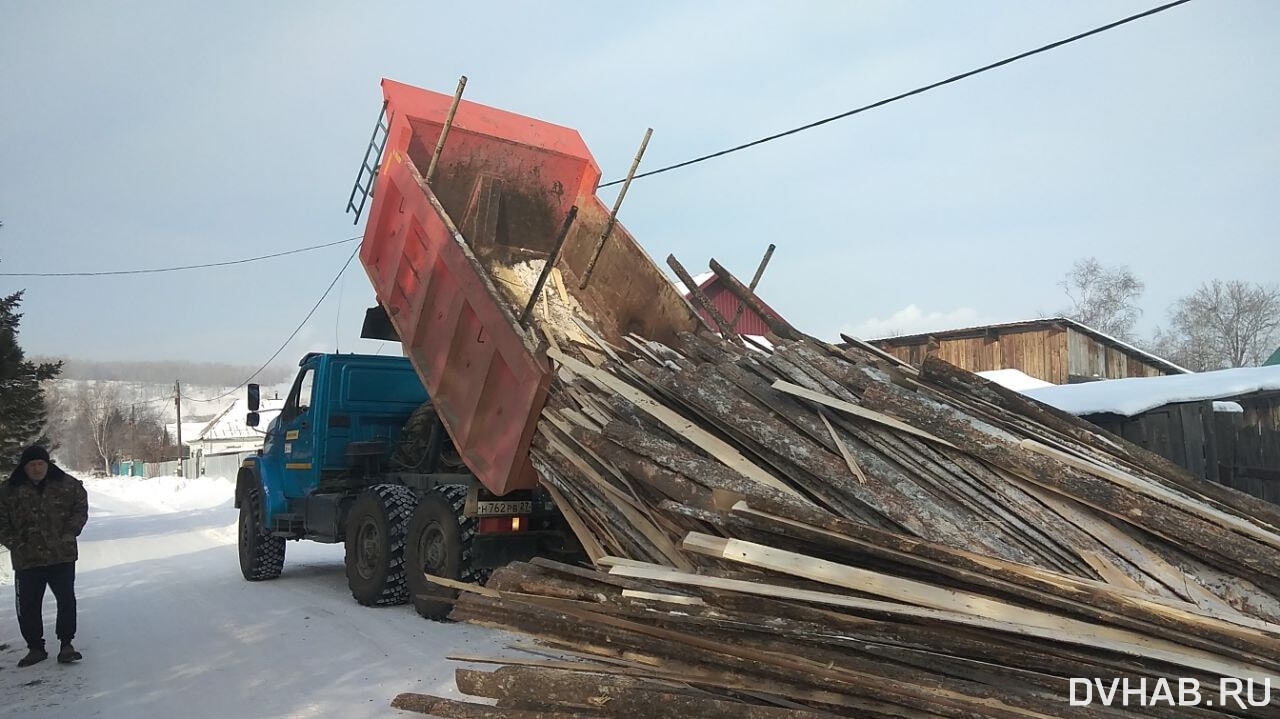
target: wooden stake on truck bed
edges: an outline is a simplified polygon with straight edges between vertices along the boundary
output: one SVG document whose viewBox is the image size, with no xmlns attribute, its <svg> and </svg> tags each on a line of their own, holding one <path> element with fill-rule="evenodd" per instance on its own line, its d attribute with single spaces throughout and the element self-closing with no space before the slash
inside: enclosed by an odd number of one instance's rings
<svg viewBox="0 0 1280 719">
<path fill-rule="evenodd" d="M 453 122 L 454 117 L 466 84 L 467 79 L 465 75 L 460 77 L 459 82 L 452 103 L 448 112 L 432 155 L 424 180 L 429 184 L 432 180 L 441 154 Z"/>
<path fill-rule="evenodd" d="M 586 288 L 599 257 L 616 223 L 617 216 L 630 184 L 637 170 L 648 143 L 652 134 L 652 128 L 648 128 L 617 197 L 603 232 L 597 241 L 592 254 L 585 269 L 579 286 L 580 290 Z"/>
<path fill-rule="evenodd" d="M 737 278 L 714 259 L 710 259 L 710 268 L 725 284 L 726 288 L 760 316 L 774 334 L 785 339 L 793 340 L 802 339 L 803 335 L 793 328 L 790 324 L 776 316 L 766 309 L 762 301 L 755 295 L 753 291 L 742 284 Z"/>
<path fill-rule="evenodd" d="M 748 287 L 750 291 L 754 292 L 776 248 L 775 244 L 770 244 L 756 270 Z M 746 303 L 740 300 L 734 315 L 728 324 L 736 331 L 736 326 L 742 315 L 746 307 Z"/>
<path fill-rule="evenodd" d="M 541 295 L 546 282 L 555 266 L 568 233 L 577 215 L 578 209 L 575 204 L 570 209 L 565 218 L 561 228 L 532 291 L 525 307 L 519 318 L 519 322 L 522 326 L 526 324 L 532 313 L 533 308 L 536 302 Z"/>
<path fill-rule="evenodd" d="M 717 325 L 720 333 L 726 339 L 732 341 L 736 339 L 736 335 L 728 322 L 700 288 L 683 266 L 673 255 L 669 255 L 666 261 L 689 291 L 689 297 L 695 301 L 697 305 L 703 308 Z"/>
</svg>

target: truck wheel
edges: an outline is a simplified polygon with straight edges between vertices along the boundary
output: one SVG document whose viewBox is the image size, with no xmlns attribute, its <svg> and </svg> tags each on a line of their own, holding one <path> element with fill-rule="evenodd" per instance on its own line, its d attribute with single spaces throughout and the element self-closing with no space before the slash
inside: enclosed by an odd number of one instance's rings
<svg viewBox="0 0 1280 719">
<path fill-rule="evenodd" d="M 402 428 L 398 444 L 392 456 L 392 464 L 399 469 L 412 472 L 434 471 L 439 472 L 467 472 L 466 467 L 454 447 L 446 431 L 441 431 L 441 444 L 437 463 L 434 468 L 428 467 L 432 452 L 430 441 L 434 428 L 441 422 L 431 400 L 427 400 L 413 412 Z"/>
<path fill-rule="evenodd" d="M 257 581 L 275 579 L 281 574 L 285 553 L 285 538 L 271 535 L 263 529 L 263 499 L 261 489 L 255 486 L 246 490 L 241 498 L 239 514 L 238 544 L 240 568 L 245 579 L 249 581 Z"/>
<path fill-rule="evenodd" d="M 431 583 L 426 578 L 428 574 L 463 581 L 476 581 L 478 577 L 471 565 L 471 541 L 475 534 L 475 519 L 463 516 L 468 487 L 458 485 L 438 487 L 423 497 L 414 513 L 409 527 L 406 563 L 409 567 L 408 588 L 415 610 L 422 616 L 429 619 L 443 619 L 450 611 L 456 592 Z"/>
<path fill-rule="evenodd" d="M 368 488 L 357 497 L 348 517 L 345 536 L 345 563 L 349 587 L 355 600 L 365 606 L 384 606 L 402 604 L 408 599 L 405 566 L 405 538 L 410 518 L 417 503 L 417 498 L 413 491 L 403 485 L 379 484 Z"/>
</svg>

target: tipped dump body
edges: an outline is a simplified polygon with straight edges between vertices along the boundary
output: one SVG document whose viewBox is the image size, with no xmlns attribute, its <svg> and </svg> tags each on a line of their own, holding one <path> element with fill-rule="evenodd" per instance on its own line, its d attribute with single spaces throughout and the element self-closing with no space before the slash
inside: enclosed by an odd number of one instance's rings
<svg viewBox="0 0 1280 719">
<path fill-rule="evenodd" d="M 529 288 L 512 285 L 510 268 L 522 262 L 544 260 L 568 211 L 575 205 L 580 209 L 557 266 L 584 320 L 608 341 L 620 344 L 628 332 L 676 345 L 678 333 L 697 328 L 692 309 L 623 227 L 615 227 L 586 290 L 577 290 L 578 278 L 608 217 L 608 208 L 594 195 L 601 173 L 577 131 L 464 100 L 460 103 L 430 186 L 422 180 L 451 104 L 452 97 L 384 79 L 383 86 L 390 126 L 360 254 L 369 279 L 464 461 L 486 487 L 497 494 L 533 487 L 537 480 L 527 452 L 552 379 L 541 334 L 515 321 Z"/>
</svg>

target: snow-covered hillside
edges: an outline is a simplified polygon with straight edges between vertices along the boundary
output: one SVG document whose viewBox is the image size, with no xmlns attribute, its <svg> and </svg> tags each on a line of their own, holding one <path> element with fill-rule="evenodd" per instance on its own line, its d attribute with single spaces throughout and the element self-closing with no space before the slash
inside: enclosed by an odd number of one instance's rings
<svg viewBox="0 0 1280 719">
<path fill-rule="evenodd" d="M 74 398 L 85 385 L 103 385 L 113 388 L 118 394 L 121 405 L 126 406 L 136 404 L 152 407 L 164 423 L 176 422 L 177 409 L 174 403 L 174 384 L 168 384 L 110 380 L 76 380 L 60 379 L 47 383 L 54 394 L 66 398 Z M 231 386 L 199 385 L 184 385 L 181 390 L 184 397 L 182 409 L 184 424 L 209 420 L 218 415 L 237 399 L 245 396 L 245 389 Z M 262 387 L 262 397 L 285 396 L 289 389 L 289 383 Z"/>
<path fill-rule="evenodd" d="M 86 479 L 92 514 L 81 540 L 77 582 L 80 628 L 76 643 L 86 657 L 80 664 L 64 666 L 50 660 L 25 669 L 15 667 L 24 650 L 13 615 L 13 587 L 7 552 L 0 551 L 5 572 L 0 583 L 0 717 L 93 717 L 139 719 L 251 717 L 369 717 L 410 716 L 389 708 L 391 697 L 405 690 L 457 697 L 452 678 L 456 664 L 444 659 L 450 653 L 496 653 L 508 637 L 471 625 L 425 621 L 406 606 L 378 609 L 357 606 L 346 587 L 342 546 L 290 542 L 283 576 L 270 582 L 246 583 L 239 574 L 231 480 L 161 478 Z M 54 602 L 45 598 L 46 640 L 53 644 Z"/>
</svg>

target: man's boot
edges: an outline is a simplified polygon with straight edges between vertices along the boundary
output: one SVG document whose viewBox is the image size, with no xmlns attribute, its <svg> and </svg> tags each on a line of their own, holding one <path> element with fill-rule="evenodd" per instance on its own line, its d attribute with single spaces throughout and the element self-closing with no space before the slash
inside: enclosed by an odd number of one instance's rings
<svg viewBox="0 0 1280 719">
<path fill-rule="evenodd" d="M 21 668 L 30 666 L 43 661 L 48 658 L 48 654 L 43 646 L 31 646 L 27 655 L 20 659 L 17 666 Z"/>
<path fill-rule="evenodd" d="M 71 663 L 82 659 L 81 653 L 76 650 L 69 641 L 61 644 L 61 648 L 57 656 L 57 661 L 64 664 Z"/>
</svg>

